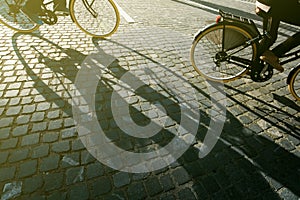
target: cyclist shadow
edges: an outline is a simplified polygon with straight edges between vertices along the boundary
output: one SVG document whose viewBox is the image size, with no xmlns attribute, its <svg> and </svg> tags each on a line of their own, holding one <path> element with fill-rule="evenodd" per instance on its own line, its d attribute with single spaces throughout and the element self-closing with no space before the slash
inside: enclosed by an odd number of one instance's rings
<svg viewBox="0 0 300 200">
<path fill-rule="evenodd" d="M 186 187 L 183 193 L 178 195 L 187 199 L 191 194 L 192 198 L 201 198 L 205 199 L 223 197 L 229 199 L 253 198 L 280 199 L 277 193 L 280 188 L 285 195 L 289 193 L 286 188 L 296 195 L 300 196 L 300 191 L 298 185 L 298 181 L 300 177 L 299 170 L 299 158 L 270 140 L 258 134 L 262 130 L 258 131 L 256 126 L 248 127 L 244 125 L 231 113 L 227 109 L 226 122 L 222 134 L 218 142 L 210 154 L 204 158 L 199 159 L 199 149 L 195 147 L 190 147 L 178 161 L 169 166 L 157 171 L 153 174 L 145 173 L 144 177 L 155 176 L 159 177 L 161 181 L 165 180 L 170 175 L 162 176 L 158 176 L 159 174 L 167 174 L 166 171 L 172 171 L 172 179 L 174 185 L 167 189 L 166 192 L 177 185 L 183 188 L 185 183 L 192 182 L 192 188 Z M 133 138 L 122 136 L 122 140 L 118 137 L 110 137 L 110 139 L 120 141 L 118 145 L 123 148 L 128 150 L 132 150 L 133 146 L 138 144 L 145 145 L 150 144 L 154 142 L 163 147 L 169 140 L 162 142 L 166 138 L 172 138 L 172 133 L 166 132 L 157 135 L 163 135 L 168 137 L 157 136 L 147 140 L 141 140 L 130 143 Z M 181 119 L 178 115 L 180 108 L 177 103 L 163 95 L 146 86 L 145 90 L 152 95 L 147 95 L 145 91 L 141 90 L 137 94 L 143 97 L 146 101 L 153 102 L 153 95 L 162 100 L 162 105 L 166 107 L 171 104 L 175 105 L 176 114 L 169 116 L 179 124 Z M 200 143 L 203 141 L 211 120 L 215 120 L 210 117 L 205 110 L 200 110 L 201 119 L 196 137 L 196 142 Z M 116 64 L 113 68 L 111 75 L 119 79 L 128 71 Z M 101 88 L 108 92 L 106 98 L 110 99 L 112 90 L 111 83 L 107 80 L 101 84 Z M 149 119 L 143 115 L 139 115 L 136 119 L 148 123 Z M 193 85 L 196 90 L 211 100 L 209 95 L 194 85 Z M 143 58 L 153 62 L 153 60 L 146 55 L 140 54 Z M 150 75 L 156 80 L 158 76 L 150 70 Z M 139 52 L 124 46 L 123 47 L 139 55 Z M 112 115 L 109 110 L 111 109 L 108 104 L 108 112 L 104 115 Z M 117 45 L 123 45 L 110 40 Z M 117 127 L 113 132 L 121 132 L 121 130 L 116 131 Z M 132 113 L 139 112 L 135 109 Z M 156 62 L 161 67 L 165 67 Z M 140 77 L 136 77 L 137 82 Z"/>
<path fill-rule="evenodd" d="M 259 195 L 272 198 L 279 198 L 273 191 L 279 189 L 283 186 L 289 189 L 295 194 L 300 196 L 298 184 L 299 176 L 299 158 L 292 154 L 273 142 L 263 137 L 256 134 L 256 129 L 252 127 L 245 127 L 234 115 L 227 111 L 227 120 L 223 132 L 219 141 L 211 153 L 203 159 L 199 159 L 198 154 L 199 152 L 197 148 L 191 147 L 177 162 L 166 168 L 158 171 L 150 176 L 157 177 L 160 171 L 163 174 L 168 169 L 173 177 L 173 184 L 181 187 L 190 180 L 192 183 L 192 188 L 198 197 L 209 198 L 216 198 L 222 196 L 241 198 L 241 197 L 250 198 Z M 98 93 L 95 95 L 97 116 L 101 125 L 105 129 L 107 137 L 118 146 L 126 150 L 132 150 L 135 146 L 144 147 L 154 142 L 163 146 L 173 138 L 173 135 L 167 130 L 153 138 L 146 140 L 136 140 L 132 142 L 132 138 L 123 135 L 112 119 L 111 106 L 111 95 L 117 82 L 109 78 L 102 78 L 99 82 L 97 88 Z M 44 38 L 35 35 L 29 34 L 40 39 L 53 46 L 60 53 L 65 54 L 62 59 L 54 59 L 47 56 L 39 50 L 33 48 L 37 58 L 51 70 L 66 78 L 73 83 L 78 72 L 78 64 L 82 62 L 87 56 L 73 49 L 63 49 L 56 44 Z M 15 34 L 13 38 L 14 49 L 21 61 L 30 77 L 35 83 L 35 87 L 39 92 L 49 102 L 53 102 L 61 109 L 70 116 L 72 116 L 71 105 L 69 99 L 65 99 L 50 88 L 51 84 L 47 84 L 25 60 L 22 54 L 21 47 L 18 47 L 17 38 L 24 34 Z M 180 123 L 180 116 L 178 116 L 180 108 L 177 102 L 171 99 L 176 99 L 175 95 L 166 96 L 154 90 L 146 85 L 136 92 L 148 102 L 154 102 L 160 100 L 162 105 L 173 110 L 168 115 L 175 121 Z M 117 59 L 110 55 L 106 54 L 99 48 L 100 55 L 106 57 L 113 61 L 107 67 L 110 75 L 119 80 L 128 70 L 120 66 Z M 201 121 L 198 129 L 197 140 L 199 142 L 203 141 L 203 133 L 207 131 L 211 118 L 206 114 L 206 110 L 198 110 L 201 114 Z M 133 118 L 142 125 L 148 124 L 150 119 L 133 106 L 130 107 Z M 194 86 L 197 91 L 205 96 L 210 97 L 200 89 Z M 265 179 L 266 174 L 267 176 L 274 188 L 271 188 L 269 184 Z M 180 171 L 181 167 L 186 171 L 187 176 Z M 152 59 L 145 55 L 141 55 L 146 59 Z M 140 78 L 136 76 L 136 81 L 140 81 Z M 64 67 L 60 68 L 62 62 L 64 63 Z M 169 192 L 170 188 L 164 191 Z M 155 78 L 155 73 L 151 73 Z"/>
<path fill-rule="evenodd" d="M 44 97 L 47 102 L 52 102 L 59 108 L 63 110 L 68 116 L 72 116 L 71 104 L 70 101 L 71 95 L 68 91 L 70 90 L 70 84 L 74 82 L 80 64 L 86 56 L 78 51 L 69 48 L 65 49 L 38 34 L 32 33 L 15 33 L 12 38 L 13 47 L 19 59 L 25 68 L 26 72 L 29 77 L 28 80 L 34 82 L 33 87 Z M 21 36 L 35 38 L 30 46 L 21 42 L 19 44 L 18 40 Z M 28 52 L 32 52 L 30 61 L 35 60 L 34 64 L 25 60 L 28 56 Z"/>
</svg>

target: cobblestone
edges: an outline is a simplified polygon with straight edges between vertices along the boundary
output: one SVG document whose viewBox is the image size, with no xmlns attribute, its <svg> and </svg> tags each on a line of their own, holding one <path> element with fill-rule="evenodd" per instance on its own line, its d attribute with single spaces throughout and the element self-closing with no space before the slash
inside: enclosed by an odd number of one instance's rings
<svg viewBox="0 0 300 200">
<path fill-rule="evenodd" d="M 34 134 L 27 135 L 23 137 L 22 136 L 21 146 L 25 146 L 37 144 L 38 143 L 40 138 L 40 134 L 38 133 Z"/>
<path fill-rule="evenodd" d="M 41 162 L 40 167 L 40 171 L 42 172 L 51 171 L 49 170 L 57 169 L 59 164 L 60 158 L 58 155 L 49 155 L 51 156 L 42 159 Z"/>
<path fill-rule="evenodd" d="M 27 158 L 28 158 L 29 154 L 29 149 L 19 149 L 11 153 L 9 158 L 9 162 L 15 162 L 23 160 Z"/>
<path fill-rule="evenodd" d="M 270 81 L 263 83 L 254 83 L 248 76 L 229 83 L 224 84 L 227 104 L 225 124 L 217 144 L 205 158 L 199 158 L 202 144 L 217 116 L 210 113 L 214 100 L 210 96 L 210 86 L 195 71 L 191 65 L 189 55 L 194 33 L 215 19 L 216 9 L 223 9 L 252 18 L 260 25 L 255 16 L 253 0 L 230 1 L 166 0 L 134 0 L 130 1 L 116 0 L 120 7 L 134 19 L 135 23 L 128 23 L 122 15 L 119 30 L 106 40 L 93 38 L 80 31 L 68 17 L 60 16 L 58 24 L 51 26 L 42 25 L 34 34 L 16 33 L 1 25 L 0 38 L 0 192 L 10 183 L 19 182 L 22 186 L 22 191 L 16 199 L 51 199 L 55 200 L 66 199 L 202 199 L 298 199 L 300 195 L 298 180 L 299 144 L 299 103 L 292 100 L 284 81 L 293 64 L 286 66 L 285 73 L 275 73 Z M 79 122 L 72 110 L 76 102 L 72 97 L 77 77 L 84 67 L 82 63 L 92 54 L 97 56 L 92 60 L 100 63 L 96 93 L 93 97 L 95 110 L 85 120 L 94 115 L 103 132 L 96 133 L 100 137 L 106 136 L 107 141 L 121 149 L 134 153 L 149 152 L 163 148 L 175 137 L 174 133 L 185 134 L 189 131 L 190 122 L 195 122 L 194 115 L 198 110 L 201 116 L 195 141 L 183 155 L 170 165 L 156 171 L 147 173 L 128 173 L 108 167 L 92 156 L 85 145 L 95 143 L 95 139 L 83 141 L 82 128 L 90 130 L 93 126 L 77 126 Z M 126 101 L 130 114 L 125 120 L 131 119 L 143 128 L 153 121 L 163 129 L 151 138 L 139 138 L 131 136 L 119 126 L 112 111 L 112 94 L 115 90 Z M 183 124 L 180 103 L 193 104 L 194 97 L 192 91 L 196 92 L 197 97 L 192 114 L 188 113 L 189 123 Z M 279 41 L 299 29 L 286 24 L 280 28 Z M 103 66 L 107 58 L 116 60 L 108 66 Z M 143 86 L 135 90 L 133 83 L 144 82 Z M 130 73 L 134 79 L 128 81 L 124 79 L 126 73 Z M 151 158 L 160 158 L 150 154 L 145 156 L 151 165 Z M 120 156 L 128 162 L 137 161 L 131 158 Z M 87 89 L 90 88 L 87 78 L 84 83 Z M 102 149 L 98 154 L 105 153 Z M 156 106 L 161 105 L 164 109 Z"/>
</svg>

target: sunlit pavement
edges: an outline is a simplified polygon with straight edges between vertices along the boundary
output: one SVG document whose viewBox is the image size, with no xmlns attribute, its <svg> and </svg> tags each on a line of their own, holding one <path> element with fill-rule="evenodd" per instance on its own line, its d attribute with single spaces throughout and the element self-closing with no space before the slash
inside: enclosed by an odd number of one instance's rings
<svg viewBox="0 0 300 200">
<path fill-rule="evenodd" d="M 286 86 L 286 78 L 293 65 L 285 66 L 286 71 L 280 75 L 277 71 L 272 79 L 264 83 L 255 83 L 246 77 L 219 87 L 222 95 L 226 94 L 226 103 L 223 98 L 216 102 L 214 94 L 219 91 L 210 91 L 211 86 L 193 70 L 189 60 L 189 52 L 194 34 L 201 28 L 215 20 L 217 8 L 227 9 L 253 17 L 254 4 L 249 1 L 222 1 L 222 5 L 218 5 L 218 1 L 201 1 L 195 2 L 176 0 L 133 0 L 129 1 L 117 0 L 118 5 L 124 10 L 118 32 L 103 41 L 86 35 L 78 29 L 69 17 L 59 17 L 59 24 L 52 26 L 43 26 L 32 34 L 15 33 L 1 25 L 0 34 L 0 68 L 0 192 L 2 199 L 80 199 L 282 199 L 298 199 L 300 195 L 300 141 L 299 102 L 294 101 Z M 199 158 L 203 141 L 211 129 L 221 134 L 211 152 L 203 158 Z M 176 152 L 157 153 L 177 137 L 190 147 L 186 150 L 178 145 L 178 151 L 185 150 L 182 155 Z M 124 150 L 116 159 L 112 159 L 115 152 L 97 140 L 104 137 L 107 143 Z M 279 41 L 296 30 L 294 27 L 284 26 L 280 29 Z M 142 154 L 143 165 L 128 155 L 123 156 L 125 151 Z M 226 110 L 214 112 L 215 105 Z M 125 111 L 131 113 L 123 118 Z M 168 163 L 172 158 L 177 161 Z M 157 129 L 156 134 L 150 132 Z"/>
</svg>

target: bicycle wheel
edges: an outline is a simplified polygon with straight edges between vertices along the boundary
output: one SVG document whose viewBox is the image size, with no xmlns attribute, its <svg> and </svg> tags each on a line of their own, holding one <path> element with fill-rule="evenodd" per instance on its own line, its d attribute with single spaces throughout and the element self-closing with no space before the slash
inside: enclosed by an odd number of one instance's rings
<svg viewBox="0 0 300 200">
<path fill-rule="evenodd" d="M 248 69 L 245 63 L 246 60 L 250 66 L 251 61 L 256 57 L 256 44 L 252 42 L 249 46 L 244 46 L 246 41 L 252 38 L 251 34 L 236 25 L 226 25 L 219 23 L 210 26 L 196 36 L 191 49 L 191 61 L 193 66 L 198 73 L 206 78 L 206 79 L 218 82 L 227 82 L 235 79 L 247 73 Z M 240 65 L 236 65 L 241 61 L 245 62 Z"/>
<path fill-rule="evenodd" d="M 300 65 L 298 65 L 293 71 L 292 69 L 290 80 L 288 84 L 289 91 L 290 91 L 294 98 L 295 97 L 299 102 L 300 98 Z"/>
<path fill-rule="evenodd" d="M 31 32 L 37 29 L 38 29 L 39 25 L 38 25 L 31 20 L 25 13 L 23 13 L 21 9 L 23 5 L 20 2 L 22 1 L 14 0 L 0 0 L 0 23 L 4 24 L 6 26 L 15 31 L 22 32 Z"/>
<path fill-rule="evenodd" d="M 80 29 L 87 34 L 95 37 L 102 38 L 107 37 L 113 34 L 117 29 L 119 25 L 120 21 L 120 17 L 119 12 L 116 6 L 112 0 L 71 0 L 70 5 L 70 13 L 73 20 Z"/>
</svg>

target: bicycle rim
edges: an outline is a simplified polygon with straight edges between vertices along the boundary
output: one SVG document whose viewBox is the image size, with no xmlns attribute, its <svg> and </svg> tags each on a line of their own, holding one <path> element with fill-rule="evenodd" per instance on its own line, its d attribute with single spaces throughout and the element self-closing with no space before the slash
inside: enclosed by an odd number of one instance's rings
<svg viewBox="0 0 300 200">
<path fill-rule="evenodd" d="M 292 95 L 295 99 L 299 101 L 300 99 L 300 68 L 299 66 L 292 76 L 290 81 L 288 85 L 289 90 Z"/>
<path fill-rule="evenodd" d="M 8 0 L 7 2 L 11 5 L 9 6 L 4 0 L 0 0 L 0 22 L 9 28 L 15 31 L 22 32 L 31 32 L 39 28 L 39 25 L 38 25 L 31 20 L 26 14 L 21 11 L 21 5 L 16 5 L 13 0 Z"/>
<path fill-rule="evenodd" d="M 239 66 L 231 62 L 227 59 L 220 61 L 219 57 L 223 55 L 230 55 L 241 58 L 246 60 L 251 61 L 255 58 L 256 54 L 256 44 L 252 44 L 244 49 L 242 45 L 248 40 L 253 37 L 247 32 L 245 30 L 234 25 L 226 25 L 224 29 L 224 24 L 216 24 L 211 26 L 198 35 L 195 39 L 192 46 L 191 51 L 191 61 L 193 66 L 198 73 L 203 76 L 207 79 L 218 82 L 226 82 L 234 80 L 244 75 L 249 70 L 245 67 Z M 223 29 L 225 32 L 225 37 L 223 37 Z M 222 45 L 224 45 L 224 51 L 222 51 Z"/>
<path fill-rule="evenodd" d="M 70 13 L 72 18 L 78 27 L 85 33 L 94 37 L 102 38 L 107 37 L 113 34 L 117 29 L 119 25 L 120 21 L 120 17 L 119 12 L 116 6 L 113 1 L 109 0 L 72 0 L 70 3 Z"/>
</svg>

